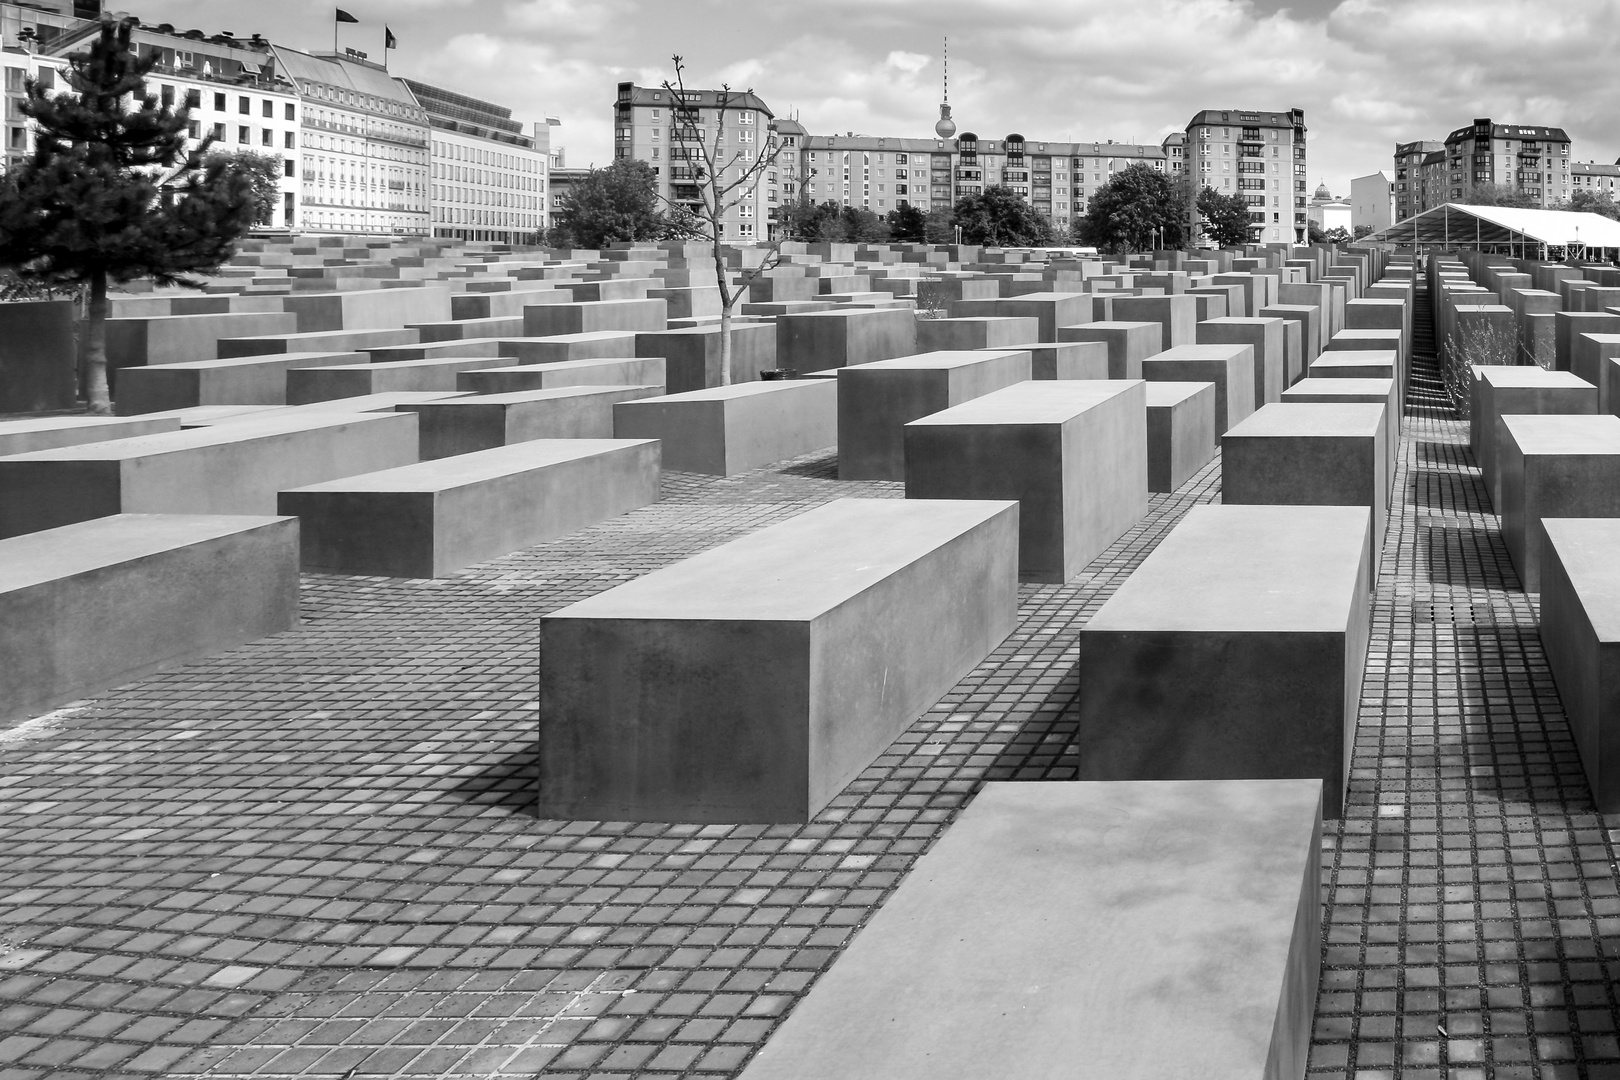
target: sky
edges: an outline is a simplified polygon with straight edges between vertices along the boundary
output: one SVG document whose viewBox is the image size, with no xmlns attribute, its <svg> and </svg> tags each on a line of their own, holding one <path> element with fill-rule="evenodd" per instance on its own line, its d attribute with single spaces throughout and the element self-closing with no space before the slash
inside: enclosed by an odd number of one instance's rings
<svg viewBox="0 0 1620 1080">
<path fill-rule="evenodd" d="M 342 0 L 361 24 L 342 26 L 341 44 L 381 57 L 385 21 L 399 41 L 388 57 L 391 71 L 500 103 L 526 124 L 552 116 L 570 167 L 611 161 L 613 98 L 620 80 L 655 86 L 673 75 L 671 54 L 684 56 L 689 86 L 751 88 L 779 115 L 795 115 L 811 133 L 930 137 L 941 97 L 943 39 L 949 38 L 950 101 L 959 130 L 994 139 L 1015 131 L 1032 140 L 1156 142 L 1204 108 L 1306 112 L 1310 180 L 1348 197 L 1350 178 L 1390 168 L 1395 142 L 1438 138 L 1483 116 L 1503 123 L 1560 125 L 1571 135 L 1573 160 L 1614 162 L 1620 152 L 1620 0 L 1297 0 L 522 0 Z M 144 21 L 246 36 L 256 32 L 305 51 L 331 49 L 334 5 L 323 0 L 108 0 Z"/>
</svg>

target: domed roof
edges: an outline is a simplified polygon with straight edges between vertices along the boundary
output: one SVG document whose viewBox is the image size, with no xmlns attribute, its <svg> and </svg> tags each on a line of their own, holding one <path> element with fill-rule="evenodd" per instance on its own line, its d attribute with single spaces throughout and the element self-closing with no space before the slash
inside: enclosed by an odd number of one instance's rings
<svg viewBox="0 0 1620 1080">
<path fill-rule="evenodd" d="M 1332 201 L 1332 195 L 1325 182 L 1321 182 L 1315 192 L 1314 196 L 1316 200 L 1323 201 Z"/>
</svg>

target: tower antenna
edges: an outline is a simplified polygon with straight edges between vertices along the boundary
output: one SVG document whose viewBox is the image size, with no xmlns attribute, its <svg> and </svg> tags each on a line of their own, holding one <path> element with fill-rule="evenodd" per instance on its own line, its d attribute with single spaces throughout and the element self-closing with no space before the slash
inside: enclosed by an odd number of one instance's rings
<svg viewBox="0 0 1620 1080">
<path fill-rule="evenodd" d="M 943 65 L 943 99 L 940 105 L 940 119 L 936 122 L 935 129 L 937 136 L 942 139 L 948 139 L 955 134 L 956 126 L 951 117 L 951 108 L 948 101 L 948 36 L 944 40 Z"/>
</svg>

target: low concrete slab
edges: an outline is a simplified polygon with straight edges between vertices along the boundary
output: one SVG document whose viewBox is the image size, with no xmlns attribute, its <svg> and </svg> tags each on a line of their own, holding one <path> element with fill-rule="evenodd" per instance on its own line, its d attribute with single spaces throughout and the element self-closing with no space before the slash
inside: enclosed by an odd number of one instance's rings
<svg viewBox="0 0 1620 1080">
<path fill-rule="evenodd" d="M 577 385 L 564 387 L 456 397 L 441 401 L 399 406 L 399 410 L 415 413 L 419 419 L 420 458 L 425 462 L 538 439 L 609 439 L 613 437 L 613 410 L 616 403 L 661 396 L 660 386 Z"/>
<path fill-rule="evenodd" d="M 665 329 L 668 317 L 666 302 L 660 299 L 624 299 L 556 304 L 534 305 L 524 308 L 525 335 L 530 337 L 575 334 L 604 331 L 639 332 Z"/>
<path fill-rule="evenodd" d="M 42 713 L 70 701 L 90 697 L 114 686 L 296 626 L 298 618 L 298 521 L 284 517 L 165 514 L 117 514 L 0 541 L 0 723 Z"/>
<path fill-rule="evenodd" d="M 619 357 L 578 360 L 459 372 L 457 376 L 457 388 L 484 394 L 493 394 L 581 385 L 630 385 L 663 387 L 665 382 L 665 361 L 663 357 L 632 358 Z"/>
<path fill-rule="evenodd" d="M 776 316 L 777 363 L 780 368 L 799 373 L 825 370 L 915 354 L 917 350 L 916 315 L 909 309 L 875 309 L 861 308 Z"/>
<path fill-rule="evenodd" d="M 636 334 L 630 354 L 640 357 L 663 357 L 669 393 L 683 393 L 722 385 L 721 372 L 722 341 L 718 324 L 695 327 L 664 329 Z M 758 381 L 760 371 L 777 368 L 777 329 L 770 323 L 734 323 L 731 327 L 731 383 Z"/>
<path fill-rule="evenodd" d="M 1541 546 L 1540 636 L 1599 814 L 1620 813 L 1620 564 L 1614 557 L 1620 549 L 1620 518 L 1545 518 L 1540 522 Z"/>
<path fill-rule="evenodd" d="M 1021 350 L 1031 355 L 1031 379 L 1045 381 L 1065 379 L 1108 379 L 1108 351 L 1106 342 L 1058 342 L 1054 343 L 1035 343 L 1022 346 Z"/>
<path fill-rule="evenodd" d="M 417 458 L 416 417 L 384 412 L 366 415 L 332 414 L 279 415 L 245 419 L 237 423 L 63 447 L 0 458 L 0 536 L 15 536 L 120 513 L 211 514 L 274 514 L 278 490 L 415 462 Z"/>
<path fill-rule="evenodd" d="M 1215 423 L 1216 387 L 1212 382 L 1155 382 L 1146 383 L 1148 487 L 1149 492 L 1174 492 L 1214 458 L 1218 445 Z"/>
<path fill-rule="evenodd" d="M 1208 382 L 1214 385 L 1214 425 L 1217 438 L 1255 410 L 1254 348 L 1247 344 L 1181 346 L 1146 358 L 1141 363 L 1143 378 L 1150 382 Z"/>
<path fill-rule="evenodd" d="M 1620 417 L 1606 415 L 1505 415 L 1496 421 L 1506 434 L 1498 449 L 1501 499 L 1499 510 L 1503 539 L 1526 592 L 1540 592 L 1543 530 L 1537 524 L 1544 518 L 1620 518 Z"/>
<path fill-rule="evenodd" d="M 684 822 L 803 822 L 815 815 L 914 720 L 1004 639 L 1016 623 L 1017 507 L 1006 502 L 843 499 L 773 525 L 555 612 L 541 620 L 539 815 L 547 818 Z M 815 382 L 776 384 L 834 389 L 829 380 Z M 652 408 L 650 402 L 621 406 L 625 411 Z"/>
<path fill-rule="evenodd" d="M 294 369 L 366 364 L 366 354 L 358 352 L 320 352 L 312 353 L 274 353 L 129 369 L 120 381 L 116 405 L 121 416 L 213 405 L 283 405 L 287 403 L 287 373 Z"/>
<path fill-rule="evenodd" d="M 251 337 L 223 338 L 217 342 L 218 358 L 225 358 L 292 353 L 340 353 L 357 352 L 372 348 L 418 344 L 421 340 L 418 331 L 412 329 L 323 331 Z"/>
<path fill-rule="evenodd" d="M 296 316 L 298 332 L 388 329 L 401 329 L 410 323 L 449 321 L 451 317 L 451 293 L 448 286 L 429 286 L 298 294 L 284 298 L 284 309 Z"/>
<path fill-rule="evenodd" d="M 1030 353 L 1023 350 L 993 351 L 939 351 L 837 369 L 839 478 L 845 480 L 903 480 L 906 476 L 904 429 L 909 422 L 1026 380 L 1032 375 Z"/>
<path fill-rule="evenodd" d="M 171 416 L 134 418 L 91 416 L 55 416 L 0 421 L 0 457 L 67 446 L 176 431 L 181 429 L 181 418 Z"/>
<path fill-rule="evenodd" d="M 508 356 L 450 356 L 422 359 L 292 369 L 287 372 L 287 403 L 295 405 L 333 399 L 396 391 L 452 391 L 457 389 L 457 377 L 460 372 L 517 366 L 516 358 Z"/>
<path fill-rule="evenodd" d="M 637 356 L 636 346 L 639 335 L 632 331 L 600 331 L 596 332 L 531 338 L 504 338 L 499 340 L 492 355 L 506 355 L 516 357 L 520 365 L 528 365 L 584 359 Z M 646 355 L 663 355 L 658 353 L 650 353 Z"/>
<path fill-rule="evenodd" d="M 919 319 L 917 323 L 917 347 L 920 353 L 1021 347 L 1039 340 L 1039 320 L 1033 317 L 978 316 L 935 320 Z"/>
<path fill-rule="evenodd" d="M 1371 512 L 1366 506 L 1195 506 L 1079 632 L 1078 768 L 1082 780 L 1162 780 L 1311 777 L 1323 781 L 1324 815 L 1339 817 L 1347 784 L 1370 627 L 1369 579 Z"/>
<path fill-rule="evenodd" d="M 1146 384 L 1140 380 L 1022 382 L 904 425 L 905 473 L 907 499 L 1017 499 L 1019 503 L 1019 578 L 1024 581 L 1063 582 L 1071 579 L 1147 513 Z"/>
<path fill-rule="evenodd" d="M 811 379 L 740 384 L 617 404 L 614 408 L 614 438 L 655 438 L 663 441 L 663 468 L 727 476 L 837 444 L 837 382 L 833 379 Z"/>
<path fill-rule="evenodd" d="M 1321 783 L 1304 779 L 1155 783 L 987 783 L 743 1071 L 741 1080 L 801 1080 L 808 1077 L 882 1077 L 886 1080 L 975 1080 L 1089 1075 L 1117 1080 L 1161 1080 L 1168 1077 L 1303 1077 L 1320 974 Z"/>
<path fill-rule="evenodd" d="M 528 441 L 280 492 L 281 512 L 297 516 L 302 524 L 302 567 L 311 571 L 421 578 L 444 577 L 471 565 L 559 537 L 658 500 L 660 484 L 659 446 L 656 441 L 584 438 Z"/>
</svg>

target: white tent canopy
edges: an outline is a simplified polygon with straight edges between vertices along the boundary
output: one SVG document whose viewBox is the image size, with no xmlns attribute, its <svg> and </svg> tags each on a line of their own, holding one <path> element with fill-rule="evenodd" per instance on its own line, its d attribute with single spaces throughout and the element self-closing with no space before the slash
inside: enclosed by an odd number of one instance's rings
<svg viewBox="0 0 1620 1080">
<path fill-rule="evenodd" d="M 1363 242 L 1450 247 L 1521 249 L 1529 253 L 1545 248 L 1620 249 L 1620 223 L 1596 213 L 1447 203 L 1423 212 L 1363 238 Z"/>
</svg>

